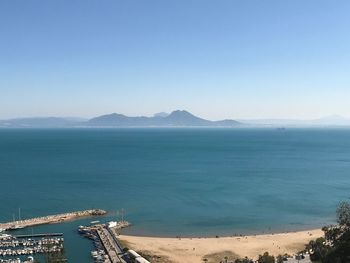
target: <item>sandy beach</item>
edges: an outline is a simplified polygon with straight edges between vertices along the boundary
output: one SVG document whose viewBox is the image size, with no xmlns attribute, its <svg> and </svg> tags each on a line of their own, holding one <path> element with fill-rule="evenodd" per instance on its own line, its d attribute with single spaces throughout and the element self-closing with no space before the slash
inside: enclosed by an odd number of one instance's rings
<svg viewBox="0 0 350 263">
<path fill-rule="evenodd" d="M 250 236 L 209 238 L 173 238 L 151 237 L 142 237 L 121 235 L 120 238 L 128 247 L 140 252 L 150 255 L 159 256 L 152 261 L 155 262 L 203 262 L 203 258 L 207 258 L 209 262 L 218 262 L 226 256 L 230 259 L 247 256 L 254 259 L 259 255 L 267 251 L 275 256 L 286 253 L 291 255 L 303 249 L 305 244 L 311 240 L 323 236 L 323 231 L 319 229 L 314 230 L 293 232 L 273 234 L 254 235 Z"/>
</svg>

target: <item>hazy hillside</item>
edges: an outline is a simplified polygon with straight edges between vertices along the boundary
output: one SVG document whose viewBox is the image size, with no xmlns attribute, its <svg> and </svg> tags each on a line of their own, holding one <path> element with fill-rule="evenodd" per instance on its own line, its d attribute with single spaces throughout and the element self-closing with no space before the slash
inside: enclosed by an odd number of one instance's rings
<svg viewBox="0 0 350 263">
<path fill-rule="evenodd" d="M 232 120 L 216 121 L 212 121 L 200 118 L 186 111 L 175 110 L 169 114 L 164 113 L 160 114 L 157 114 L 152 117 L 130 117 L 120 114 L 115 113 L 101 116 L 91 119 L 86 123 L 90 126 L 116 126 L 118 127 L 127 126 L 148 127 L 146 126 L 173 127 L 212 127 L 221 126 L 230 127 L 239 125 L 239 122 Z"/>
<path fill-rule="evenodd" d="M 151 117 L 139 116 L 135 117 L 131 117 L 121 114 L 114 113 L 100 116 L 87 120 L 76 118 L 42 117 L 44 118 L 21 118 L 5 120 L 0 121 L 0 127 L 5 128 L 58 128 L 81 127 L 157 127 L 233 127 L 239 125 L 240 123 L 233 120 L 211 121 L 200 118 L 186 111 L 175 110 L 169 114 L 164 112 L 158 113 Z"/>
</svg>

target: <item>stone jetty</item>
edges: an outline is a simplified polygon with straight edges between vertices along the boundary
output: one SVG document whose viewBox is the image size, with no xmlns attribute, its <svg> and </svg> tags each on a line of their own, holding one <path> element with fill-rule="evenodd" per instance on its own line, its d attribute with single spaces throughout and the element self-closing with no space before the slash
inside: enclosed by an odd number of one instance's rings
<svg viewBox="0 0 350 263">
<path fill-rule="evenodd" d="M 65 221 L 75 220 L 76 219 L 84 217 L 97 216 L 101 216 L 106 214 L 108 213 L 104 210 L 98 209 L 91 209 L 93 210 L 88 210 L 78 211 L 61 214 L 52 215 L 21 220 L 8 222 L 6 223 L 0 223 L 0 229 L 8 230 L 12 230 L 19 229 L 31 226 L 46 224 L 61 223 Z"/>
</svg>

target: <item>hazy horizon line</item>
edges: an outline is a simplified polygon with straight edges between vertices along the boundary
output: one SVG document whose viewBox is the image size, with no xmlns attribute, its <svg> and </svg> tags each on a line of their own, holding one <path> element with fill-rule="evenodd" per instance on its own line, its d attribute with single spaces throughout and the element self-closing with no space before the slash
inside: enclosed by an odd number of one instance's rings
<svg viewBox="0 0 350 263">
<path fill-rule="evenodd" d="M 140 114 L 132 114 L 124 113 L 116 111 L 107 113 L 97 113 L 94 115 L 86 116 L 72 115 L 46 114 L 48 115 L 43 114 L 37 115 L 27 115 L 8 117 L 0 117 L 0 121 L 18 119 L 43 118 L 54 118 L 71 119 L 75 119 L 88 120 L 97 117 L 105 115 L 116 114 L 120 114 L 129 117 L 153 117 L 159 113 L 165 113 L 169 114 L 175 111 L 186 111 L 197 117 L 198 117 L 210 120 L 223 120 L 228 119 L 240 121 L 245 121 L 249 120 L 253 121 L 266 120 L 274 120 L 297 121 L 310 121 L 324 119 L 328 118 L 349 119 L 350 121 L 350 117 L 344 115 L 338 114 L 331 114 L 323 115 L 316 117 L 287 117 L 289 116 L 283 117 L 275 117 L 271 116 L 261 117 L 228 117 L 216 118 L 218 119 L 208 117 L 203 115 L 194 113 L 188 110 L 180 109 L 182 110 L 163 111 L 159 111 L 154 113 Z"/>
</svg>

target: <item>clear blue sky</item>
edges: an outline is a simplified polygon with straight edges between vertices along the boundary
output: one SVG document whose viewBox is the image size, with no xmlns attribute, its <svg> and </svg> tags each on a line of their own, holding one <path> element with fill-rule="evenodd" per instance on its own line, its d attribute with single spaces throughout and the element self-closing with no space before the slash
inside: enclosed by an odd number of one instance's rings
<svg viewBox="0 0 350 263">
<path fill-rule="evenodd" d="M 231 118 L 315 118 L 336 113 L 350 118 L 350 1 L 295 0 L 257 1 L 243 0 L 172 0 L 122 0 L 103 1 L 45 0 L 1 0 L 0 5 L 0 118 L 35 116 L 76 116 L 89 117 L 107 113 L 116 112 L 132 115 L 150 115 L 156 112 L 177 109 L 186 109 L 198 115 L 212 119 Z"/>
</svg>

